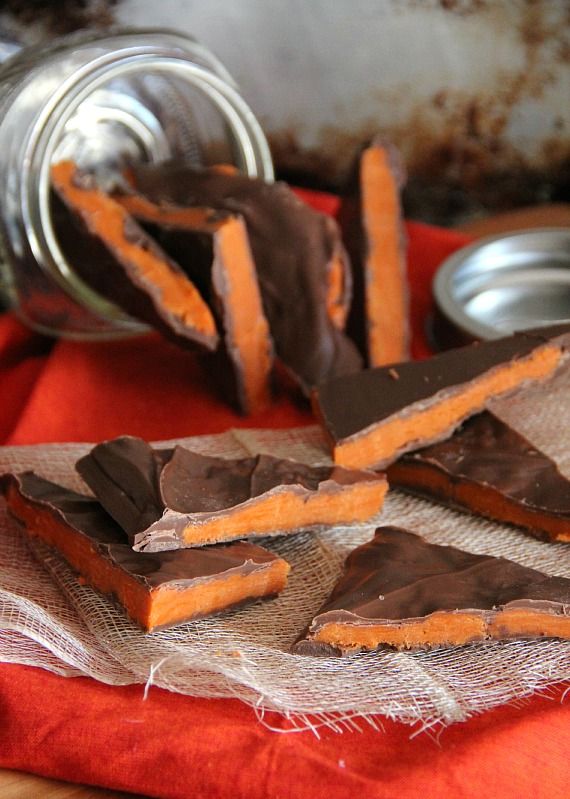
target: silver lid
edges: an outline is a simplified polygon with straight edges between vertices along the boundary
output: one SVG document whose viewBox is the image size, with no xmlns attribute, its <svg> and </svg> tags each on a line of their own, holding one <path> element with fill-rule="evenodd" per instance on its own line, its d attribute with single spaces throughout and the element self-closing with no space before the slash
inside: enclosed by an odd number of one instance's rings
<svg viewBox="0 0 570 799">
<path fill-rule="evenodd" d="M 436 343 L 443 347 L 471 339 L 491 339 L 503 336 L 515 331 L 570 320 L 570 228 L 543 228 L 519 231 L 483 239 L 456 252 L 443 263 L 435 276 L 433 291 L 439 322 L 435 330 Z"/>
</svg>

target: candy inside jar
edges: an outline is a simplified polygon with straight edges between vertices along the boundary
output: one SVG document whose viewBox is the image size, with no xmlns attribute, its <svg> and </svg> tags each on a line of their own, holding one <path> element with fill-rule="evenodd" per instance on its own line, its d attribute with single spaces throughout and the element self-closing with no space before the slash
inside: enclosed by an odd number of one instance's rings
<svg viewBox="0 0 570 799">
<path fill-rule="evenodd" d="M 264 134 L 228 72 L 212 53 L 194 40 L 171 31 L 152 30 L 146 31 L 121 31 L 102 36 L 84 35 L 66 37 L 44 48 L 24 50 L 8 58 L 0 72 L 0 180 L 5 190 L 0 200 L 0 237 L 2 248 L 2 283 L 11 306 L 25 323 L 41 332 L 76 338 L 98 338 L 137 333 L 146 328 L 83 282 L 63 251 L 54 230 L 50 170 L 54 163 L 72 159 L 82 170 L 95 173 L 99 182 L 117 181 L 129 164 L 179 161 L 201 168 L 216 163 L 232 164 L 242 173 L 269 181 L 274 178 L 271 157 Z"/>
</svg>

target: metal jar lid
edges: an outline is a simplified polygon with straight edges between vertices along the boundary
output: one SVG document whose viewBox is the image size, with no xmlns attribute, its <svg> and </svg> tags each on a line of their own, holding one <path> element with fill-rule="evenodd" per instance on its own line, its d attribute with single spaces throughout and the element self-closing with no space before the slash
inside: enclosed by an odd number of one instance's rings
<svg viewBox="0 0 570 799">
<path fill-rule="evenodd" d="M 563 321 L 570 321 L 570 228 L 541 228 L 514 232 L 482 239 L 456 252 L 443 263 L 435 276 L 433 290 L 436 309 L 433 332 L 436 344 L 441 348 L 458 345 L 472 340 L 497 338 L 515 331 Z"/>
</svg>

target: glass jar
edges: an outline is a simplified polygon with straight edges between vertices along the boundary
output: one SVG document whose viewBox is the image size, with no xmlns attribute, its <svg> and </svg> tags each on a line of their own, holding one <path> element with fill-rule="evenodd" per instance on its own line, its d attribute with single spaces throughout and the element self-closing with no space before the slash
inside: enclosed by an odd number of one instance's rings
<svg viewBox="0 0 570 799">
<path fill-rule="evenodd" d="M 52 223 L 50 193 L 50 164 L 63 159 L 72 159 L 81 167 L 107 177 L 134 161 L 159 162 L 177 158 L 196 166 L 229 162 L 246 174 L 271 181 L 274 173 L 269 148 L 260 126 L 226 69 L 208 49 L 189 37 L 167 30 L 124 30 L 101 35 L 83 34 L 66 37 L 45 47 L 23 50 L 9 58 L 0 69 L 0 240 L 2 260 L 0 280 L 11 306 L 25 323 L 41 332 L 76 338 L 102 338 L 135 333 L 146 329 L 81 281 L 62 253 Z"/>
</svg>

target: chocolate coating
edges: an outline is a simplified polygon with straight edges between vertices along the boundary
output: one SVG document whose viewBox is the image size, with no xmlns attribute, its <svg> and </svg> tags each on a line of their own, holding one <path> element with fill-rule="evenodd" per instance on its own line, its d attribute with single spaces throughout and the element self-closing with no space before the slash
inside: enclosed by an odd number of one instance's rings
<svg viewBox="0 0 570 799">
<path fill-rule="evenodd" d="M 137 269 L 120 251 L 120 247 L 110 247 L 92 232 L 78 210 L 67 206 L 64 198 L 52 191 L 52 219 L 56 235 L 63 253 L 79 277 L 91 288 L 117 305 L 133 317 L 147 323 L 161 332 L 164 336 L 185 347 L 200 346 L 211 351 L 218 345 L 218 334 L 206 335 L 163 306 L 161 289 L 150 280 L 141 278 Z M 127 218 L 123 227 L 123 233 L 125 240 L 154 255 L 171 272 L 181 276 L 185 274 L 180 267 L 134 219 Z"/>
<path fill-rule="evenodd" d="M 159 478 L 162 467 L 171 455 L 173 450 L 154 450 L 142 439 L 130 436 L 122 436 L 110 442 L 104 442 L 93 447 L 89 453 L 77 461 L 76 469 L 110 515 L 129 536 L 160 518 L 164 509 L 164 504 L 159 493 Z"/>
<path fill-rule="evenodd" d="M 316 393 L 319 412 L 326 428 L 335 442 L 342 442 L 397 414 L 411 415 L 414 409 L 419 410 L 431 404 L 434 400 L 460 391 L 468 384 L 494 369 L 528 356 L 538 348 L 550 342 L 559 342 L 565 350 L 570 345 L 570 325 L 566 324 L 516 333 L 504 338 L 474 344 L 439 354 L 421 362 L 403 362 L 395 365 L 366 370 L 332 380 L 320 386 Z"/>
<path fill-rule="evenodd" d="M 355 549 L 347 558 L 344 570 L 330 597 L 314 618 L 308 631 L 308 641 L 300 641 L 295 648 L 298 653 L 317 654 L 320 649 L 319 642 L 310 640 L 312 635 L 329 622 L 363 626 L 376 623 L 400 625 L 420 620 L 436 612 L 456 612 L 467 611 L 489 618 L 499 610 L 521 608 L 562 616 L 570 614 L 570 579 L 553 577 L 503 558 L 469 553 L 454 547 L 431 544 L 416 534 L 394 527 L 377 528 L 373 540 Z M 328 644 L 325 653 L 330 654 Z"/>
<path fill-rule="evenodd" d="M 27 501 L 48 511 L 56 521 L 65 525 L 72 533 L 88 539 L 98 555 L 124 571 L 132 578 L 150 590 L 170 584 L 178 588 L 183 588 L 222 575 L 228 576 L 233 573 L 246 575 L 276 560 L 277 556 L 261 547 L 245 542 L 234 542 L 230 544 L 199 548 L 152 553 L 135 552 L 127 542 L 124 533 L 96 500 L 62 487 L 31 472 L 15 475 L 8 474 L 0 476 L 0 489 L 6 494 L 10 485 L 16 486 L 19 492 Z"/>
<path fill-rule="evenodd" d="M 400 192 L 406 183 L 406 171 L 400 154 L 395 146 L 377 135 L 361 149 L 353 163 L 342 198 L 338 218 L 344 244 L 347 248 L 352 266 L 353 278 L 353 298 L 348 319 L 347 329 L 351 338 L 355 341 L 369 366 L 368 353 L 369 347 L 366 296 L 372 276 L 367 273 L 367 261 L 370 242 L 370 234 L 366 227 L 361 170 L 363 153 L 367 148 L 380 148 L 386 152 L 395 183 Z M 400 230 L 400 245 L 402 264 L 405 264 L 406 252 L 406 237 L 400 207 L 398 223 Z M 405 289 L 405 306 L 409 305 L 408 289 L 405 285 L 406 279 L 402 273 L 402 283 Z M 410 333 L 406 326 L 406 348 L 408 348 Z M 382 287 L 378 285 L 377 290 L 381 291 Z"/>
<path fill-rule="evenodd" d="M 361 482 L 384 482 L 384 475 L 332 466 L 316 467 L 263 454 L 241 459 L 228 459 L 202 455 L 179 446 L 171 450 L 153 450 L 144 440 L 131 437 L 121 437 L 98 445 L 77 463 L 77 469 L 104 507 L 129 535 L 136 549 L 148 547 L 172 548 L 179 546 L 184 529 L 191 523 L 199 524 L 221 515 L 226 515 L 231 528 L 231 511 L 265 496 L 282 493 L 291 493 L 304 497 L 320 491 L 338 494 L 343 487 Z"/>
<path fill-rule="evenodd" d="M 402 465 L 417 466 L 433 469 L 444 474 L 454 483 L 466 482 L 492 488 L 523 506 L 570 519 L 570 481 L 563 476 L 554 462 L 545 454 L 536 448 L 526 439 L 489 411 L 470 418 L 448 439 L 412 453 L 408 453 L 401 458 Z M 417 492 L 432 496 L 419 488 Z M 407 485 L 408 490 L 415 490 L 412 486 Z"/>
<path fill-rule="evenodd" d="M 138 191 L 155 203 L 166 203 L 181 206 L 205 206 L 243 216 L 246 223 L 264 305 L 278 355 L 307 393 L 317 384 L 332 377 L 357 371 L 362 367 L 362 361 L 355 346 L 329 319 L 326 307 L 327 271 L 334 252 L 342 252 L 345 259 L 344 279 L 345 291 L 344 303 L 348 306 L 350 298 L 350 280 L 348 264 L 335 224 L 331 219 L 311 209 L 303 203 L 282 183 L 269 184 L 240 175 L 231 175 L 212 172 L 198 172 L 179 164 L 164 165 L 139 165 L 133 168 L 134 183 Z"/>
<path fill-rule="evenodd" d="M 373 474 L 326 466 L 316 467 L 263 454 L 243 459 L 226 459 L 200 455 L 182 447 L 176 447 L 172 457 L 163 468 L 160 478 L 161 495 L 166 508 L 183 513 L 211 513 L 232 508 L 249 500 L 285 486 L 298 487 L 303 493 L 317 491 L 323 482 L 331 480 L 341 486 L 373 479 Z"/>
</svg>

